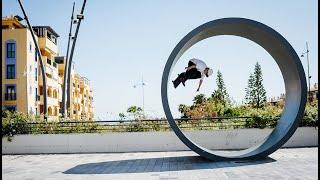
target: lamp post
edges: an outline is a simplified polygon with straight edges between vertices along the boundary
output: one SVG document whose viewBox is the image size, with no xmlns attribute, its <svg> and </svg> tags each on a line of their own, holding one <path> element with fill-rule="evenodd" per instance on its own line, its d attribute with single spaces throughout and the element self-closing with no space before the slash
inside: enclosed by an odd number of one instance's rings
<svg viewBox="0 0 320 180">
<path fill-rule="evenodd" d="M 309 55 L 308 42 L 306 42 L 306 51 L 301 54 L 301 57 L 304 57 L 305 53 L 307 56 L 307 66 L 308 80 L 308 95 L 310 95 L 310 80 L 311 78 L 309 70 Z"/>
<path fill-rule="evenodd" d="M 143 80 L 143 76 L 142 79 L 140 83 L 138 83 L 134 84 L 133 88 L 137 88 L 139 86 L 143 87 L 142 88 L 142 96 L 143 110 L 143 117 L 145 117 L 145 113 L 144 102 L 144 86 L 146 85 L 144 81 Z"/>
<path fill-rule="evenodd" d="M 69 54 L 69 48 L 72 35 L 72 27 L 74 23 L 75 25 L 74 18 L 74 10 L 75 2 L 73 2 L 73 6 L 72 10 L 70 26 L 69 33 L 68 43 L 67 48 L 66 58 L 65 61 L 64 76 L 62 90 L 63 91 L 62 94 L 62 114 L 65 119 L 66 117 L 66 89 L 67 81 L 68 67 L 67 69 Z"/>
<path fill-rule="evenodd" d="M 73 57 L 75 47 L 81 22 L 84 18 L 84 15 L 83 15 L 86 3 L 86 0 L 84 0 L 83 3 L 80 13 L 76 16 L 77 20 L 77 26 L 76 28 L 74 37 L 72 38 L 73 40 L 72 46 L 71 48 L 70 55 L 68 59 L 68 64 L 65 65 L 65 68 L 67 68 L 67 83 L 65 84 L 67 92 L 64 91 L 62 92 L 67 94 L 67 111 L 70 111 L 71 101 L 70 93 L 71 85 L 71 69 Z"/>
<path fill-rule="evenodd" d="M 29 30 L 31 33 L 32 38 L 36 48 L 37 56 L 39 57 L 41 73 L 42 77 L 43 89 L 43 107 L 44 119 L 47 120 L 47 90 L 46 77 L 44 64 L 43 64 L 41 52 L 37 41 L 35 38 L 34 32 L 32 27 L 30 23 L 27 15 L 25 11 L 22 3 L 21 0 L 18 0 L 19 4 L 24 16 L 25 21 L 26 20 Z"/>
</svg>

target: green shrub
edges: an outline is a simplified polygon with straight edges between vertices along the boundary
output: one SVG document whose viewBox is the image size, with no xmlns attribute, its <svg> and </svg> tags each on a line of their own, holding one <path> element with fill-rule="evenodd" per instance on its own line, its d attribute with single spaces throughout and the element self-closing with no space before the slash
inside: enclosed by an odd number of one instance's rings
<svg viewBox="0 0 320 180">
<path fill-rule="evenodd" d="M 2 116 L 2 137 L 8 137 L 8 140 L 11 141 L 13 136 L 17 134 L 28 134 L 29 132 L 29 127 L 27 123 L 27 122 L 32 118 L 27 115 L 22 113 L 6 111 L 3 111 Z"/>
</svg>

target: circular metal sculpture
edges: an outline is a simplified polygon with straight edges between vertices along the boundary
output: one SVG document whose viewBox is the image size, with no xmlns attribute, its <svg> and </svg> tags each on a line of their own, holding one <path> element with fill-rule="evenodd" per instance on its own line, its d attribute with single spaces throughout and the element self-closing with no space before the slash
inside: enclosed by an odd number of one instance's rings
<svg viewBox="0 0 320 180">
<path fill-rule="evenodd" d="M 288 41 L 277 32 L 271 28 L 259 22 L 242 18 L 223 18 L 206 23 L 193 30 L 189 33 L 179 42 L 170 55 L 165 66 L 162 78 L 161 90 L 162 102 L 165 114 L 171 127 L 180 140 L 193 151 L 205 158 L 212 160 L 225 160 L 248 159 L 255 159 L 264 158 L 278 149 L 291 137 L 297 128 L 305 110 L 307 90 L 306 83 L 305 73 L 298 56 Z M 258 44 L 266 50 L 271 55 L 278 65 L 281 71 L 284 80 L 285 86 L 286 97 L 284 109 L 281 117 L 271 134 L 264 139 L 261 143 L 253 147 L 244 150 L 227 152 L 223 151 L 215 151 L 207 149 L 198 145 L 187 137 L 178 127 L 172 115 L 168 101 L 168 93 L 167 89 L 168 83 L 168 79 L 174 66 L 183 53 L 188 50 L 191 46 L 204 39 L 220 35 L 232 35 L 242 37 L 250 40 Z"/>
</svg>

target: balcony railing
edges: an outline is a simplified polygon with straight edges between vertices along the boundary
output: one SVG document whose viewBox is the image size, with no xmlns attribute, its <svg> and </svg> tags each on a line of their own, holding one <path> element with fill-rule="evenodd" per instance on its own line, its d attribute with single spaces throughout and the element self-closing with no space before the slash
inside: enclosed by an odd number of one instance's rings
<svg viewBox="0 0 320 180">
<path fill-rule="evenodd" d="M 10 101 L 12 101 L 16 100 L 16 93 L 5 93 L 5 100 Z"/>
</svg>

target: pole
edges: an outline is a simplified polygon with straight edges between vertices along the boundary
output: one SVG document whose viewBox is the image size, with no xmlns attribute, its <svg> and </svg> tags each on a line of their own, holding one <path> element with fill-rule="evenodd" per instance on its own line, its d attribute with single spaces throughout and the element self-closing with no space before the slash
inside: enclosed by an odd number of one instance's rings
<svg viewBox="0 0 320 180">
<path fill-rule="evenodd" d="M 67 88 L 66 84 L 67 80 L 68 64 L 69 50 L 71 48 L 69 48 L 72 35 L 71 32 L 72 34 L 72 28 L 74 17 L 74 10 L 75 2 L 73 2 L 73 5 L 71 18 L 69 34 L 67 49 L 66 56 L 64 72 L 64 78 L 62 90 L 63 90 L 62 99 L 62 114 L 65 119 L 66 115 L 66 86 Z"/>
<path fill-rule="evenodd" d="M 145 114 L 144 101 L 144 86 L 143 75 L 142 78 L 142 90 L 143 104 L 143 116 L 145 119 Z"/>
<path fill-rule="evenodd" d="M 35 38 L 34 32 L 31 26 L 25 11 L 22 2 L 21 4 L 21 0 L 18 0 L 20 7 L 24 15 L 24 19 L 26 20 L 27 24 L 32 36 L 32 38 L 36 47 L 36 51 L 38 56 L 39 56 L 40 63 L 40 67 L 42 76 L 43 84 L 43 92 L 44 114 L 44 119 L 47 119 L 47 94 L 46 81 L 46 77 L 44 65 L 43 63 L 41 54 L 40 49 L 37 42 Z"/>
<path fill-rule="evenodd" d="M 78 19 L 77 27 L 76 28 L 75 35 L 72 46 L 70 56 L 68 63 L 68 70 L 67 74 L 68 72 L 67 81 L 67 106 L 68 110 L 70 110 L 71 100 L 70 94 L 70 90 L 71 84 L 70 85 L 71 73 L 71 67 L 73 58 L 74 50 L 78 34 L 82 18 Z M 84 0 L 83 3 L 82 8 L 80 13 L 81 15 L 83 14 L 86 2 L 86 0 Z"/>
<path fill-rule="evenodd" d="M 307 52 L 306 50 L 307 56 L 307 64 L 308 78 L 308 95 L 310 95 L 310 80 L 311 76 L 310 78 L 309 65 L 309 57 L 308 53 L 309 55 L 308 42 L 306 42 L 306 44 Z"/>
</svg>

